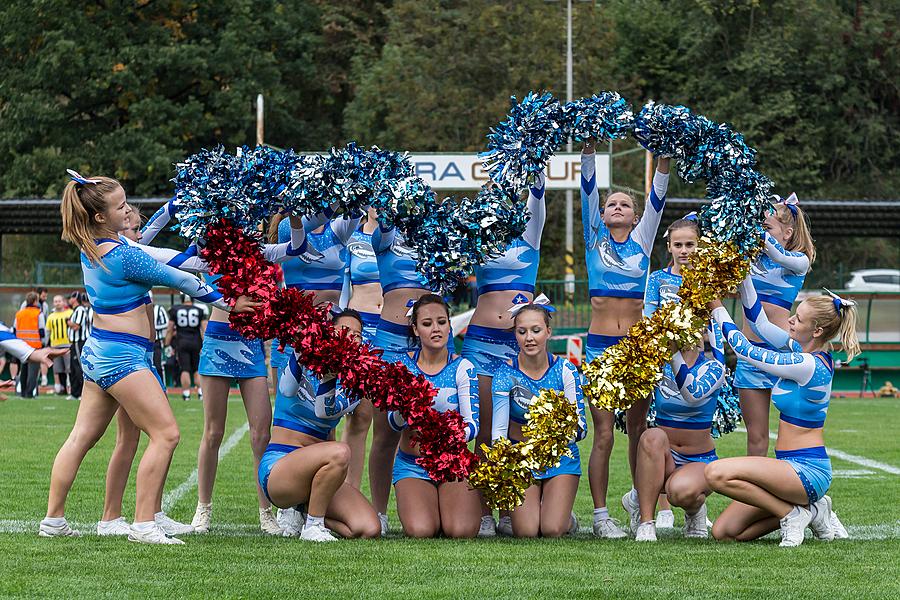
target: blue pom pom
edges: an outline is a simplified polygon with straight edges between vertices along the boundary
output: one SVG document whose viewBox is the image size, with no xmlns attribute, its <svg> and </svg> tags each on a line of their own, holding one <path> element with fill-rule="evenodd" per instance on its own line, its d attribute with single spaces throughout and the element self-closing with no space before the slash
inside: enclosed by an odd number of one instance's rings
<svg viewBox="0 0 900 600">
<path fill-rule="evenodd" d="M 738 425 L 742 420 L 742 414 L 739 397 L 737 391 L 733 386 L 733 377 L 729 372 L 726 376 L 725 382 L 718 392 L 717 405 L 713 418 L 711 434 L 713 438 L 718 438 L 736 430 Z"/>
<path fill-rule="evenodd" d="M 579 141 L 592 138 L 600 142 L 623 138 L 634 129 L 634 116 L 630 105 L 616 92 L 603 91 L 599 94 L 567 103 L 564 107 L 564 124 L 566 137 Z"/>
</svg>

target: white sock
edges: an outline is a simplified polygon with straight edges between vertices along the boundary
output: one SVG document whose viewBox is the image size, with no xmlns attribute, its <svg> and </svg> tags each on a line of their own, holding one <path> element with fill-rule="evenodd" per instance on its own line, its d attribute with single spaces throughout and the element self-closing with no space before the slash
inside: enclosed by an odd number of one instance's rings
<svg viewBox="0 0 900 600">
<path fill-rule="evenodd" d="M 595 523 L 601 521 L 609 519 L 609 515 L 607 507 L 603 506 L 605 507 L 595 508 L 593 512 L 593 519 Z"/>
<path fill-rule="evenodd" d="M 319 517 L 315 517 L 308 514 L 305 523 L 304 528 L 309 528 L 317 526 L 320 527 L 324 527 L 324 516 Z"/>
<path fill-rule="evenodd" d="M 66 524 L 66 520 L 65 517 L 45 517 L 42 521 L 42 523 L 51 526 L 61 526 Z"/>
<path fill-rule="evenodd" d="M 629 493 L 629 499 L 635 503 L 639 503 L 639 499 L 637 490 L 633 487 L 632 487 Z"/>
<path fill-rule="evenodd" d="M 156 525 L 155 521 L 147 521 L 145 522 L 136 522 L 132 523 L 131 528 L 142 533 L 151 531 Z"/>
<path fill-rule="evenodd" d="M 199 508 L 210 508 L 211 506 L 211 502 L 209 503 L 203 503 L 198 501 L 197 506 Z"/>
<path fill-rule="evenodd" d="M 162 511 L 160 511 L 154 514 L 154 520 L 157 520 L 162 518 L 165 517 L 165 513 Z"/>
<path fill-rule="evenodd" d="M 800 514 L 800 507 L 795 505 L 792 509 L 784 518 L 795 517 L 799 516 Z"/>
</svg>

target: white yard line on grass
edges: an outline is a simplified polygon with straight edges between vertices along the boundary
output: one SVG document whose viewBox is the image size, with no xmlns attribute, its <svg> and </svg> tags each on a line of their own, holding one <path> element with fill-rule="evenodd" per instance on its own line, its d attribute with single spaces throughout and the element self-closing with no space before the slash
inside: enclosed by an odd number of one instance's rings
<svg viewBox="0 0 900 600">
<path fill-rule="evenodd" d="M 167 513 L 180 499 L 197 485 L 198 479 L 198 471 L 196 467 L 184 482 L 164 495 L 162 502 L 162 510 Z M 234 431 L 219 448 L 218 455 L 218 460 L 221 461 L 240 441 L 249 430 L 249 423 L 246 422 Z"/>
</svg>

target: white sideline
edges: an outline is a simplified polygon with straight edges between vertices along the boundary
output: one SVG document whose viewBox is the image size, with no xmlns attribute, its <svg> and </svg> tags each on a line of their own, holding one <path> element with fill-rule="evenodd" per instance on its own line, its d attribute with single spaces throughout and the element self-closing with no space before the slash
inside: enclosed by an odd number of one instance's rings
<svg viewBox="0 0 900 600">
<path fill-rule="evenodd" d="M 829 446 L 827 452 L 829 456 L 865 467 L 873 469 L 877 469 L 895 475 L 900 475 L 900 468 L 864 457 L 851 454 L 841 451 Z M 777 435 L 769 431 L 769 437 L 773 440 L 777 439 Z M 741 427 L 736 430 L 746 434 L 746 429 Z"/>
<path fill-rule="evenodd" d="M 169 512 L 174 505 L 186 494 L 196 486 L 198 481 L 198 470 L 196 467 L 184 482 L 165 494 L 162 501 L 162 511 Z M 249 423 L 245 422 L 242 426 L 238 427 L 226 440 L 220 447 L 218 453 L 218 460 L 221 461 L 239 442 L 242 438 L 249 430 Z"/>
</svg>

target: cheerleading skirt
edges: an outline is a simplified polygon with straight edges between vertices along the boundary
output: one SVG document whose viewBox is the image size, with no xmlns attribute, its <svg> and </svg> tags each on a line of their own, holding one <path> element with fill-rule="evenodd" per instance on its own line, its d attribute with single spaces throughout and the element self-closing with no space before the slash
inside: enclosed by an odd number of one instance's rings
<svg viewBox="0 0 900 600">
<path fill-rule="evenodd" d="M 606 349 L 617 344 L 625 336 L 613 336 L 598 334 L 593 334 L 589 333 L 587 337 L 585 349 L 586 355 L 586 363 L 590 363 L 596 358 L 602 356 Z"/>
<path fill-rule="evenodd" d="M 478 375 L 491 376 L 497 371 L 502 363 L 515 358 L 519 351 L 515 335 L 511 330 L 474 325 L 469 325 L 466 332 L 461 351 L 461 356 L 472 362 Z"/>
<path fill-rule="evenodd" d="M 200 357 L 199 370 L 200 375 L 242 379 L 246 379 L 267 376 L 264 348 L 261 340 L 250 340 L 245 338 L 226 323 L 213 321 L 208 324 L 205 333 Z"/>
<path fill-rule="evenodd" d="M 113 385 L 134 372 L 146 369 L 151 371 L 159 383 L 162 390 L 166 390 L 160 375 L 153 365 L 153 343 L 147 339 L 136 335 L 93 328 L 82 350 L 80 358 L 85 379 L 98 385 L 102 390 L 107 390 Z"/>
</svg>

